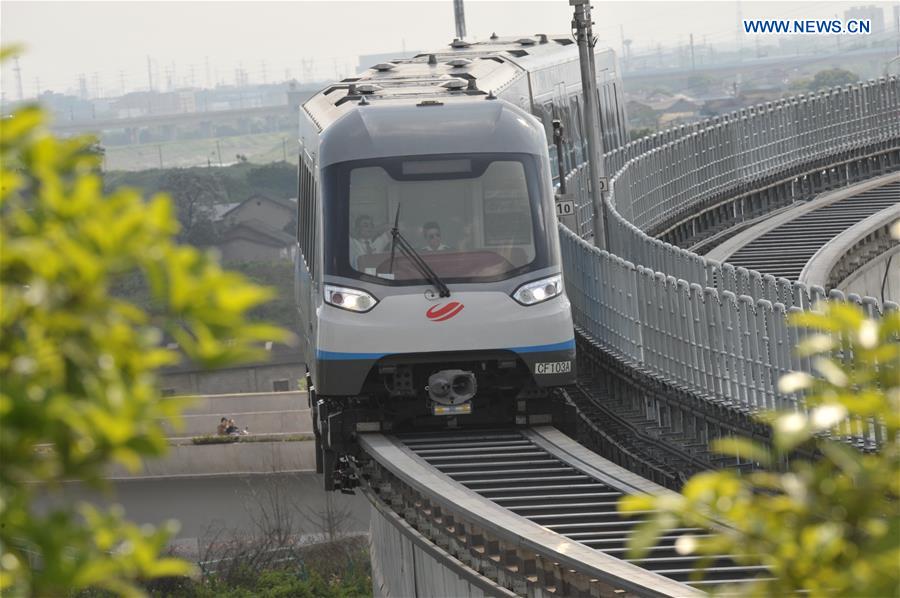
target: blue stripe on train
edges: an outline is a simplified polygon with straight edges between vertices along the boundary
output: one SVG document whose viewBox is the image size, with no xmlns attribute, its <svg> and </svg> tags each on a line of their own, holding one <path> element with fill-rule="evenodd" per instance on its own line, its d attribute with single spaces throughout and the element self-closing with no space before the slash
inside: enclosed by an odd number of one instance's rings
<svg viewBox="0 0 900 598">
<path fill-rule="evenodd" d="M 322 360 L 377 360 L 389 354 L 387 353 L 357 353 L 329 351 L 319 350 L 317 353 L 317 359 Z M 546 352 L 570 350 L 575 349 L 575 339 L 562 342 L 550 344 L 519 347 L 515 347 L 504 349 L 519 353 L 525 353 Z"/>
</svg>

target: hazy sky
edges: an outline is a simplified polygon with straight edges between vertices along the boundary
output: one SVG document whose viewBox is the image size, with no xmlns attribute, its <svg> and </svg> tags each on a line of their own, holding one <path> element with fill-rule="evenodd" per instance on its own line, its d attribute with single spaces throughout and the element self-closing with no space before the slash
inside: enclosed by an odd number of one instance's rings
<svg viewBox="0 0 900 598">
<path fill-rule="evenodd" d="M 179 85 L 233 83 L 236 69 L 244 68 L 250 82 L 273 81 L 306 76 L 320 80 L 350 75 L 356 68 L 358 54 L 437 48 L 451 41 L 454 31 L 452 0 L 405 2 L 375 0 L 330 2 L 130 2 L 84 2 L 0 1 L 0 37 L 4 44 L 22 42 L 28 48 L 20 60 L 24 96 L 33 96 L 36 90 L 77 91 L 79 77 L 85 77 L 90 93 L 117 94 L 123 89 L 148 88 L 148 55 L 155 88 L 165 88 L 169 76 Z M 691 32 L 696 43 L 734 43 L 737 35 L 739 3 L 729 0 L 698 2 L 670 1 L 606 2 L 594 1 L 595 32 L 605 44 L 620 49 L 620 24 L 635 53 L 662 44 L 686 43 Z M 501 35 L 567 32 L 573 12 L 566 0 L 538 1 L 465 1 L 468 37 L 481 40 L 495 31 Z M 768 2 L 745 0 L 739 4 L 743 18 L 816 18 L 842 16 L 847 7 L 873 2 Z M 11 62 L 2 68 L 2 90 L 9 97 L 17 97 Z M 888 23 L 894 2 L 881 2 Z"/>
</svg>

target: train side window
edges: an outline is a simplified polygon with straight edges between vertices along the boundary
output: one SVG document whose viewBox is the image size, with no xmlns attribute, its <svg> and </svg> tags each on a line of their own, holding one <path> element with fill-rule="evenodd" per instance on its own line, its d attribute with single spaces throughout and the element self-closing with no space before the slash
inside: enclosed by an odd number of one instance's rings
<svg viewBox="0 0 900 598">
<path fill-rule="evenodd" d="M 297 239 L 302 251 L 303 241 L 303 227 L 305 223 L 303 207 L 305 198 L 303 193 L 307 171 L 301 155 L 298 170 L 298 186 L 297 191 L 298 195 L 297 212 L 297 229 L 296 231 Z"/>
<path fill-rule="evenodd" d="M 310 257 L 308 266 L 310 271 L 311 277 L 315 280 L 317 257 L 317 225 L 318 207 L 317 182 L 313 180 L 311 195 L 310 228 L 311 237 L 310 244 Z"/>
<path fill-rule="evenodd" d="M 312 204 L 312 195 L 313 179 L 311 171 L 307 175 L 307 180 L 305 190 L 306 201 L 305 202 L 305 238 L 304 257 L 307 265 L 307 269 L 311 269 L 311 236 L 312 224 L 311 220 Z"/>
<path fill-rule="evenodd" d="M 311 275 L 314 271 L 314 252 L 315 240 L 314 236 L 315 226 L 314 194 L 315 190 L 315 181 L 307 163 L 301 159 L 300 187 L 298 201 L 298 239 L 300 250 L 305 264 Z"/>
<path fill-rule="evenodd" d="M 300 248 L 305 262 L 307 256 L 307 247 L 308 239 L 307 232 L 308 212 L 307 208 L 308 204 L 308 194 L 307 190 L 308 186 L 309 172 L 306 163 L 303 164 L 303 173 L 301 191 L 299 201 L 300 219 L 299 217 L 300 235 Z"/>
</svg>

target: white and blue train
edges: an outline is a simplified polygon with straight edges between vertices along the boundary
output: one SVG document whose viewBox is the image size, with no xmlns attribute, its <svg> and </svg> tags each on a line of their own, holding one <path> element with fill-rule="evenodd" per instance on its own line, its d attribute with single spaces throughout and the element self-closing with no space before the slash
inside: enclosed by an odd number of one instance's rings
<svg viewBox="0 0 900 598">
<path fill-rule="evenodd" d="M 581 141 L 581 91 L 577 47 L 569 37 L 538 36 L 471 43 L 456 41 L 445 50 L 377 65 L 361 75 L 334 84 L 311 98 L 301 109 L 296 291 L 317 446 L 317 470 L 324 472 L 327 490 L 353 484 L 347 465 L 358 432 L 449 425 L 550 422 L 552 412 L 551 390 L 575 380 L 575 344 L 570 307 L 563 288 L 551 165 L 553 119 L 562 120 L 571 134 L 559 162 L 570 169 L 585 159 L 586 142 Z M 624 114 L 612 51 L 596 53 L 603 136 L 609 148 L 625 143 Z"/>
</svg>

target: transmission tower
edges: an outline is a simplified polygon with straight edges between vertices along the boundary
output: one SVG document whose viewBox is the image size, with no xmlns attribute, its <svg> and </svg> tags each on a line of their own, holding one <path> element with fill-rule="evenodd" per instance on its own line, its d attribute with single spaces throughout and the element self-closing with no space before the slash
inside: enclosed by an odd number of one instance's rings
<svg viewBox="0 0 900 598">
<path fill-rule="evenodd" d="M 24 96 L 22 82 L 21 68 L 19 62 L 19 57 L 14 57 L 14 70 L 16 74 L 17 84 L 18 100 L 20 101 L 24 100 Z"/>
</svg>

